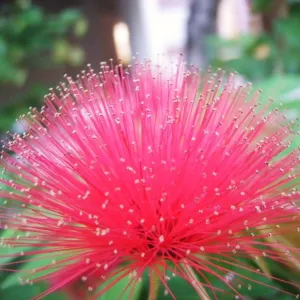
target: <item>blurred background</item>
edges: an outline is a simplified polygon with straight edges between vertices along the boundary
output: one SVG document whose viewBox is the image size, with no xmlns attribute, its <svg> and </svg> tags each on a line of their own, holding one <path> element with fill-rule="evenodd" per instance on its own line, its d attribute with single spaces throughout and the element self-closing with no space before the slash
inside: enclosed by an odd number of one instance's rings
<svg viewBox="0 0 300 300">
<path fill-rule="evenodd" d="M 27 112 L 29 106 L 40 106 L 49 87 L 54 87 L 62 80 L 65 73 L 74 76 L 90 62 L 96 70 L 101 61 L 112 59 L 117 62 L 120 58 L 124 64 L 130 64 L 131 56 L 137 56 L 141 59 L 149 58 L 155 61 L 161 61 L 177 58 L 179 53 L 183 53 L 187 61 L 203 69 L 208 67 L 239 71 L 241 81 L 252 81 L 255 88 L 261 88 L 263 92 L 263 99 L 274 98 L 274 106 L 279 106 L 291 120 L 300 117 L 300 1 L 294 0 L 65 0 L 61 1 L 45 0 L 0 0 L 0 134 L 4 139 L 5 131 L 22 132 L 26 124 L 19 125 L 15 121 L 19 115 Z M 4 296 L 1 288 L 0 299 L 29 299 L 21 289 L 18 295 Z M 273 299 L 257 294 L 248 299 Z M 0 272 L 0 285 L 8 275 Z M 287 243 L 296 243 L 293 238 Z M 299 138 L 294 145 L 300 145 Z M 11 293 L 18 291 L 12 287 Z"/>
<path fill-rule="evenodd" d="M 133 56 L 162 61 L 167 58 L 176 59 L 179 53 L 183 53 L 188 61 L 204 69 L 209 65 L 239 72 L 243 80 L 252 81 L 255 87 L 262 88 L 265 96 L 281 102 L 289 117 L 294 118 L 299 115 L 300 83 L 300 1 L 294 0 L 137 0 L 66 0 L 62 1 L 42 0 L 0 0 L 0 134 L 12 129 L 14 131 L 22 130 L 13 122 L 20 114 L 26 112 L 29 106 L 39 106 L 49 87 L 57 85 L 65 73 L 75 76 L 89 62 L 96 68 L 102 60 L 120 59 L 127 65 Z"/>
</svg>

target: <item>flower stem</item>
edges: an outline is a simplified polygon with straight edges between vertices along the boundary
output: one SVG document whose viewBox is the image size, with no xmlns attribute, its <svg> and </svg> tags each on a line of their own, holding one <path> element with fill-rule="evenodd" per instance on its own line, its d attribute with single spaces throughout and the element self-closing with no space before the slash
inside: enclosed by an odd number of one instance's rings
<svg viewBox="0 0 300 300">
<path fill-rule="evenodd" d="M 150 289 L 148 297 L 148 300 L 156 300 L 157 298 L 158 293 L 160 284 L 160 280 L 158 275 L 157 274 L 154 270 L 152 270 L 149 272 L 150 282 Z"/>
<path fill-rule="evenodd" d="M 183 260 L 182 266 L 187 276 L 190 280 L 195 290 L 200 298 L 200 299 L 205 300 L 210 300 L 210 298 L 205 289 L 197 277 L 193 269 L 186 260 Z"/>
</svg>

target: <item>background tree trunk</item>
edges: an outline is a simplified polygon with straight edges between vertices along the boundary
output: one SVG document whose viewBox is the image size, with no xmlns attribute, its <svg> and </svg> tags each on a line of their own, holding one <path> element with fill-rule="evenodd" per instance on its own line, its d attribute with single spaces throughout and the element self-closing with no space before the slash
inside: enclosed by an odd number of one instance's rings
<svg viewBox="0 0 300 300">
<path fill-rule="evenodd" d="M 207 66 L 207 50 L 206 39 L 208 35 L 214 33 L 216 29 L 216 19 L 217 7 L 220 0 L 192 0 L 190 7 L 190 14 L 188 22 L 188 33 L 186 49 L 187 59 L 188 63 L 192 63 L 198 67 L 203 68 Z"/>
</svg>

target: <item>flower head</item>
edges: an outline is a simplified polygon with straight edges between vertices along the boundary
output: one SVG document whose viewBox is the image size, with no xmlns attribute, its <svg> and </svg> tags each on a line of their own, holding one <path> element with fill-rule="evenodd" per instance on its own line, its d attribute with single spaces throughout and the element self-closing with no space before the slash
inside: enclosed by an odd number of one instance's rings
<svg viewBox="0 0 300 300">
<path fill-rule="evenodd" d="M 12 178 L 0 180 L 9 188 L 1 193 L 7 205 L 1 208 L 1 222 L 6 229 L 18 231 L 19 236 L 5 239 L 3 243 L 16 247 L 28 247 L 25 255 L 34 255 L 31 259 L 48 258 L 52 261 L 22 275 L 24 283 L 45 280 L 53 282 L 52 287 L 37 297 L 41 297 L 80 278 L 95 298 L 103 293 L 121 279 L 130 276 L 130 280 L 125 289 L 133 291 L 145 273 L 150 276 L 150 297 L 154 299 L 158 280 L 175 299 L 176 296 L 168 286 L 168 271 L 187 280 L 202 298 L 218 294 L 221 290 L 212 284 L 209 278 L 213 277 L 221 281 L 236 295 L 243 296 L 232 282 L 232 278 L 239 278 L 239 284 L 249 286 L 257 280 L 243 275 L 243 270 L 256 274 L 260 273 L 257 267 L 248 266 L 242 259 L 270 258 L 284 264 L 292 264 L 291 258 L 299 260 L 299 250 L 279 243 L 275 237 L 289 231 L 297 231 L 299 194 L 296 178 L 299 174 L 299 151 L 288 149 L 294 136 L 286 119 L 275 110 L 270 112 L 267 105 L 258 104 L 259 92 L 251 96 L 250 85 L 236 86 L 234 75 L 208 73 L 203 75 L 193 68 L 187 69 L 182 61 L 168 68 L 146 62 L 136 62 L 126 70 L 121 66 L 110 67 L 103 63 L 99 74 L 89 67 L 75 82 L 67 76 L 56 92 L 50 91 L 41 110 L 32 109 L 28 115 L 21 117 L 30 123 L 30 130 L 23 135 L 15 134 L 2 152 L 3 172 Z M 232 271 L 232 266 L 238 266 L 240 271 Z M 10 268 L 9 263 L 1 268 Z"/>
</svg>

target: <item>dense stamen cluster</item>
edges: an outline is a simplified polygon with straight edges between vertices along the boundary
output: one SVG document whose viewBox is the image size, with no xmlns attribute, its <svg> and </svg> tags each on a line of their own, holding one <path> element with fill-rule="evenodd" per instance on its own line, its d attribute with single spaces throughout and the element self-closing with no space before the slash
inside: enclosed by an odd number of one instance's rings
<svg viewBox="0 0 300 300">
<path fill-rule="evenodd" d="M 217 295 L 220 290 L 211 284 L 208 275 L 220 279 L 236 296 L 243 297 L 228 275 L 239 278 L 238 285 L 251 289 L 251 284 L 257 281 L 242 274 L 243 269 L 260 275 L 260 271 L 238 259 L 247 257 L 252 259 L 269 258 L 288 265 L 300 260 L 300 251 L 280 243 L 276 237 L 290 231 L 299 232 L 299 217 L 297 179 L 299 175 L 299 150 L 290 150 L 290 143 L 294 136 L 291 130 L 291 124 L 276 110 L 269 112 L 269 103 L 262 105 L 258 103 L 259 92 L 250 96 L 250 85 L 236 86 L 234 75 L 215 74 L 209 73 L 203 75 L 193 68 L 187 70 L 182 62 L 167 69 L 147 61 L 137 62 L 126 70 L 121 66 L 111 67 L 103 63 L 99 74 L 89 67 L 75 82 L 69 77 L 54 91 L 47 95 L 41 111 L 31 109 L 30 114 L 21 117 L 29 121 L 31 129 L 23 135 L 15 134 L 2 152 L 3 176 L 1 182 L 8 187 L 0 193 L 7 204 L 1 207 L 1 221 L 5 230 L 15 230 L 20 236 L 3 240 L 2 244 L 17 248 L 27 246 L 26 255 L 34 255 L 32 259 L 49 258 L 51 262 L 22 275 L 22 283 L 33 283 L 40 280 L 48 280 L 54 284 L 38 298 L 80 279 L 95 299 L 120 279 L 131 276 L 127 289 L 133 290 L 146 271 L 152 279 L 153 274 L 162 282 L 167 292 L 176 297 L 168 287 L 169 273 L 182 277 L 192 284 L 201 298 Z M 150 283 L 150 296 L 154 298 L 155 288 L 151 278 Z M 240 272 L 230 271 L 232 266 L 239 266 Z M 11 267 L 7 264 L 1 267 L 6 269 Z"/>
</svg>

